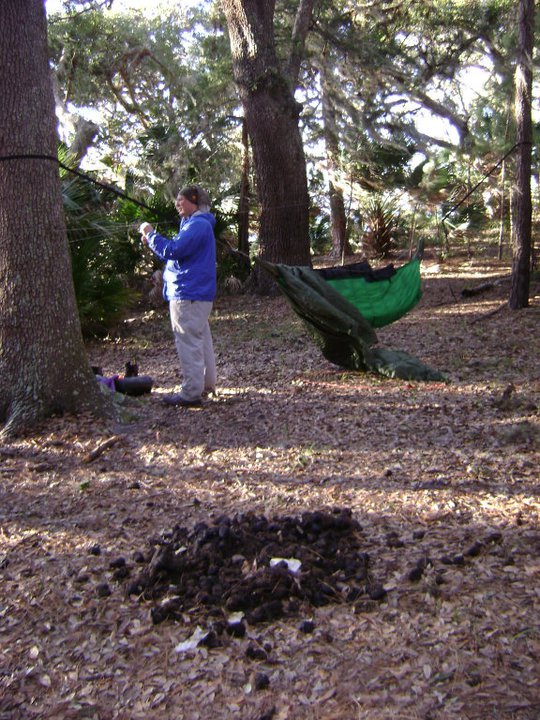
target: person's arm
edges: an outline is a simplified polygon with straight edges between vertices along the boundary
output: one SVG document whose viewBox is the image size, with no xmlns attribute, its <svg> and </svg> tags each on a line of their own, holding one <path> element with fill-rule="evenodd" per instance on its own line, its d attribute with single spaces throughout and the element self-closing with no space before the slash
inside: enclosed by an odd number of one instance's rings
<svg viewBox="0 0 540 720">
<path fill-rule="evenodd" d="M 144 221 L 139 228 L 142 238 L 142 242 L 150 248 L 160 259 L 165 260 L 173 259 L 171 253 L 171 249 L 172 241 L 158 234 L 150 223 Z"/>
<path fill-rule="evenodd" d="M 143 235 L 143 241 L 157 256 L 163 260 L 170 260 L 181 261 L 190 256 L 201 240 L 201 229 L 197 227 L 198 223 L 194 222 L 184 227 L 178 235 L 172 240 L 158 234 L 150 223 L 143 223 L 140 227 L 141 234 Z"/>
</svg>

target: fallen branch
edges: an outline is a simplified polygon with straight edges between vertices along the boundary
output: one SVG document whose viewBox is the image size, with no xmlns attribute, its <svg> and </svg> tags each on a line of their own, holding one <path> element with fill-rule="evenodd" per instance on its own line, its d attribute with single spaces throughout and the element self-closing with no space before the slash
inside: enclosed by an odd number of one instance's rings
<svg viewBox="0 0 540 720">
<path fill-rule="evenodd" d="M 471 320 L 471 324 L 484 320 L 491 317 L 495 315 L 508 306 L 508 302 L 504 302 L 499 306 L 495 309 L 478 317 Z"/>
<path fill-rule="evenodd" d="M 461 292 L 462 297 L 472 297 L 483 293 L 501 284 L 506 280 L 510 279 L 512 276 L 507 276 L 494 280 L 488 281 L 474 287 L 463 288 Z"/>
<path fill-rule="evenodd" d="M 116 435 L 109 438 L 101 443 L 93 450 L 88 453 L 83 459 L 83 463 L 89 463 L 93 461 L 99 457 L 108 449 L 114 445 L 123 438 L 120 436 Z"/>
</svg>

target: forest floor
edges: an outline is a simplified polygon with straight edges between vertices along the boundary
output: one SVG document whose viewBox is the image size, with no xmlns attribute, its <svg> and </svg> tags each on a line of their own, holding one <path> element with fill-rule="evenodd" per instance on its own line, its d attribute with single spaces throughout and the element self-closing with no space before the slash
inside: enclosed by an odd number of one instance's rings
<svg viewBox="0 0 540 720">
<path fill-rule="evenodd" d="M 190 410 L 164 406 L 162 394 L 178 389 L 180 377 L 165 308 L 135 314 L 107 339 L 87 346 L 91 362 L 111 376 L 136 355 L 140 372 L 155 378 L 152 393 L 136 398 L 115 395 L 122 422 L 108 430 L 89 418 L 56 418 L 30 436 L 0 444 L 0 720 L 185 720 L 239 718 L 246 720 L 455 720 L 538 720 L 540 716 L 540 426 L 540 286 L 534 284 L 530 309 L 518 312 L 508 310 L 509 267 L 495 262 L 463 259 L 445 263 L 424 262 L 424 298 L 407 317 L 377 332 L 382 345 L 407 351 L 446 375 L 448 382 L 407 382 L 345 371 L 325 361 L 283 298 L 220 297 L 212 319 L 219 374 L 218 397 Z M 492 289 L 465 299 L 460 291 L 496 279 Z M 271 559 L 288 559 L 271 570 Z"/>
</svg>

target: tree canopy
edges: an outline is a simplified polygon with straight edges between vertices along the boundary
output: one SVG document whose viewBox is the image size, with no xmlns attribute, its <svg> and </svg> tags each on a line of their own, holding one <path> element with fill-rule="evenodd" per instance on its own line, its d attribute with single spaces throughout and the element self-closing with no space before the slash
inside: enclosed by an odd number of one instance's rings
<svg viewBox="0 0 540 720">
<path fill-rule="evenodd" d="M 414 214 L 415 231 L 438 236 L 433 223 L 482 179 L 474 201 L 484 207 L 484 218 L 513 218 L 505 209 L 501 172 L 488 173 L 514 144 L 513 87 L 518 45 L 516 3 L 512 0 L 479 0 L 471 2 L 409 0 L 400 4 L 379 0 L 363 5 L 320 0 L 315 3 L 272 3 L 272 30 L 274 34 L 276 58 L 298 106 L 298 120 L 306 160 L 311 223 L 320 224 L 338 193 L 341 199 L 332 216 L 332 225 L 341 224 L 340 232 L 361 247 L 364 211 L 375 192 L 383 196 L 398 193 L 404 214 Z M 51 59 L 58 83 L 57 103 L 72 117 L 71 141 L 75 141 L 78 117 L 92 118 L 98 127 L 89 144 L 89 156 L 113 177 L 124 178 L 128 168 L 134 191 L 148 195 L 160 188 L 171 196 L 186 176 L 209 186 L 217 203 L 229 211 L 236 209 L 241 185 L 251 198 L 250 239 L 258 246 L 261 185 L 252 163 L 246 185 L 242 178 L 246 146 L 241 134 L 245 115 L 234 81 L 230 39 L 223 3 L 216 2 L 185 9 L 172 2 L 169 11 L 147 17 L 135 12 L 109 13 L 116 3 L 66 2 L 64 15 L 50 17 Z M 460 214 L 448 217 L 450 230 L 462 222 Z M 456 181 L 445 184 L 450 164 Z M 507 158 L 506 175 L 512 171 L 514 156 Z M 323 108 L 331 108 L 332 130 L 329 136 L 329 116 Z M 286 247 L 275 252 L 287 259 Z M 538 67 L 538 54 L 533 53 L 533 66 Z M 251 150 L 256 153 L 251 129 Z M 302 29 L 301 17 L 309 18 Z M 270 112 L 263 121 L 268 128 Z"/>
</svg>

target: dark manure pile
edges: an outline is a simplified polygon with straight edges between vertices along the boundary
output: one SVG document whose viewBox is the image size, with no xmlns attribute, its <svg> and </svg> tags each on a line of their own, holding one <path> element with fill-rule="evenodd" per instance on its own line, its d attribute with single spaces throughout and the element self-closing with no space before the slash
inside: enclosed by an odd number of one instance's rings
<svg viewBox="0 0 540 720">
<path fill-rule="evenodd" d="M 138 595 L 142 600 L 153 601 L 152 616 L 154 622 L 159 623 L 169 618 L 180 619 L 185 614 L 199 610 L 207 616 L 220 616 L 224 619 L 238 612 L 251 625 L 297 614 L 308 607 L 315 607 L 338 602 L 353 602 L 363 597 L 368 601 L 384 599 L 384 589 L 370 580 L 369 557 L 362 549 L 361 528 L 349 509 L 336 508 L 326 511 L 306 512 L 299 516 L 279 516 L 271 518 L 253 514 L 239 514 L 233 517 L 222 516 L 211 524 L 200 523 L 190 530 L 179 526 L 151 544 L 151 551 L 142 558 L 142 570 L 137 578 L 129 580 L 128 593 Z"/>
</svg>

